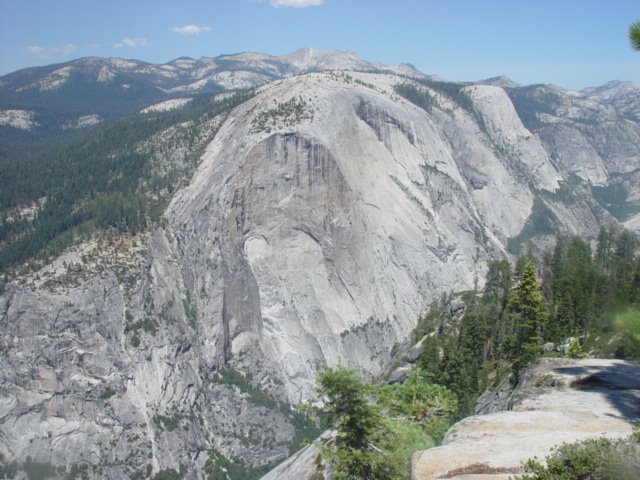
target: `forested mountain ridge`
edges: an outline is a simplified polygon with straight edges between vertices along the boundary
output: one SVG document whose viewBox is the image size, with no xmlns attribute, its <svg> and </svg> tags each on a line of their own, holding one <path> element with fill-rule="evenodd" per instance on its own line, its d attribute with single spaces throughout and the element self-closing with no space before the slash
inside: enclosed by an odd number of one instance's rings
<svg viewBox="0 0 640 480">
<path fill-rule="evenodd" d="M 2 355 L 1 454 L 7 459 L 54 465 L 85 465 L 95 478 L 146 477 L 170 468 L 187 476 L 214 475 L 223 468 L 243 479 L 285 457 L 311 426 L 308 417 L 290 406 L 313 398 L 315 376 L 327 366 L 344 363 L 376 377 L 385 367 L 395 343 L 407 339 L 427 305 L 444 293 L 470 289 L 485 276 L 491 262 L 533 242 L 549 242 L 556 233 L 596 238 L 601 225 L 632 228 L 637 220 L 637 176 L 640 125 L 608 100 L 613 96 L 568 92 L 546 86 L 526 87 L 447 83 L 428 78 L 413 79 L 393 74 L 333 70 L 280 79 L 236 96 L 203 93 L 177 110 L 152 109 L 90 127 L 87 133 L 28 152 L 29 157 L 3 156 L 3 187 L 2 259 L 8 284 L 0 298 Z M 42 166 L 49 177 L 39 178 L 20 166 Z M 83 160 L 97 168 L 94 173 L 83 170 Z M 555 123 L 565 137 L 553 136 Z"/>
<path fill-rule="evenodd" d="M 202 152 L 230 111 L 252 95 L 251 90 L 227 96 L 199 96 L 179 111 L 153 111 L 137 114 L 91 128 L 86 134 L 4 157 L 0 178 L 4 187 L 0 195 L 1 226 L 0 241 L 5 245 L 0 252 L 0 270 L 5 273 L 29 260 L 36 260 L 41 264 L 74 242 L 74 238 L 91 235 L 96 230 L 113 229 L 120 233 L 137 234 L 157 223 L 173 192 L 186 183 L 197 165 Z"/>
<path fill-rule="evenodd" d="M 75 130 L 107 120 L 115 119 L 168 99 L 188 99 L 203 93 L 213 94 L 225 91 L 252 88 L 282 78 L 321 70 L 342 69 L 373 71 L 393 71 L 400 74 L 421 77 L 427 77 L 410 65 L 383 65 L 365 61 L 348 52 L 324 52 L 311 49 L 302 49 L 287 55 L 277 56 L 255 53 L 244 53 L 195 59 L 184 57 L 159 65 L 132 59 L 87 57 L 65 63 L 24 69 L 0 77 L 0 134 L 29 141 L 43 137 L 49 138 L 67 134 Z M 5 126 L 12 127 L 13 131 L 5 131 Z"/>
</svg>

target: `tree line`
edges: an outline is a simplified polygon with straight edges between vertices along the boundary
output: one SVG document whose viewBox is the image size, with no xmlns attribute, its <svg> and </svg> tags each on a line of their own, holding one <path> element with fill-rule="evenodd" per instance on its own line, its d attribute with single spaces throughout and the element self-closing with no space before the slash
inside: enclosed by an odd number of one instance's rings
<svg viewBox="0 0 640 480">
<path fill-rule="evenodd" d="M 416 340 L 423 339 L 423 352 L 416 361 L 430 381 L 450 388 L 458 396 L 459 418 L 473 413 L 477 396 L 487 387 L 511 373 L 513 382 L 517 382 L 523 368 L 543 354 L 543 345 L 557 355 L 557 346 L 573 336 L 570 354 L 578 357 L 588 351 L 600 356 L 640 360 L 640 255 L 636 255 L 637 239 L 628 231 L 616 232 L 602 227 L 594 248 L 580 237 L 558 237 L 554 248 L 546 251 L 538 261 L 530 253 L 520 257 L 513 267 L 508 260 L 496 260 L 489 264 L 483 289 L 464 294 L 466 309 L 460 323 L 453 325 L 449 320 L 450 298 L 445 296 L 431 307 L 431 311 L 420 320 L 415 336 Z"/>
<path fill-rule="evenodd" d="M 0 191 L 0 273 L 11 274 L 17 266 L 36 259 L 44 261 L 60 252 L 78 239 L 101 230 L 112 229 L 121 234 L 137 234 L 157 222 L 169 196 L 179 182 L 195 169 L 195 162 L 184 172 L 159 172 L 153 162 L 153 152 L 137 147 L 144 141 L 174 125 L 201 124 L 217 115 L 225 114 L 252 96 L 253 91 L 246 91 L 212 103 L 210 95 L 192 101 L 190 110 L 136 115 L 95 127 L 77 137 L 27 150 L 16 156 L 0 158 L 0 184 L 4 186 Z M 191 151 L 199 144 L 197 129 L 193 128 L 185 132 L 186 147 Z M 13 218 L 20 207 L 37 205 L 33 219 Z M 199 152 L 193 150 L 193 154 L 196 158 Z"/>
<path fill-rule="evenodd" d="M 474 413 L 476 399 L 482 391 L 509 376 L 515 384 L 528 364 L 543 354 L 543 345 L 559 345 L 569 337 L 575 337 L 567 354 L 581 357 L 587 349 L 598 355 L 640 360 L 640 258 L 635 237 L 627 231 L 616 232 L 603 227 L 593 250 L 590 243 L 578 237 L 559 237 L 555 246 L 537 260 L 529 253 L 518 258 L 513 266 L 508 260 L 495 260 L 489 264 L 483 288 L 464 293 L 464 313 L 461 319 L 456 318 L 450 294 L 444 296 L 419 320 L 414 339 L 422 342 L 423 351 L 417 358 L 415 368 L 403 382 L 390 385 L 369 385 L 362 383 L 357 372 L 340 366 L 326 370 L 318 378 L 318 389 L 325 399 L 324 411 L 331 415 L 336 433 L 332 440 L 323 443 L 316 478 L 322 478 L 322 469 L 328 461 L 335 479 L 408 479 L 412 453 L 437 444 L 452 421 Z M 531 463 L 527 470 L 537 471 L 538 465 Z"/>
</svg>

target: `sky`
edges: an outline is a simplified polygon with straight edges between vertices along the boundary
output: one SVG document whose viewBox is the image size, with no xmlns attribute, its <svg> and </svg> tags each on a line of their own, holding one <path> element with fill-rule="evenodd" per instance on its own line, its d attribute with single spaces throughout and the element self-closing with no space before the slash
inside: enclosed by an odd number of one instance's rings
<svg viewBox="0 0 640 480">
<path fill-rule="evenodd" d="M 571 89 L 602 85 L 611 80 L 625 80 L 640 83 L 640 53 L 631 49 L 627 34 L 629 25 L 640 18 L 640 0 L 273 0 L 0 0 L 0 76 L 27 67 L 63 62 L 86 56 L 122 57 L 162 64 L 182 56 L 197 58 L 251 51 L 283 56 L 303 47 L 354 52 L 364 60 L 391 64 L 411 63 L 421 71 L 455 81 L 470 81 L 504 75 L 521 84 L 548 83 Z"/>
</svg>

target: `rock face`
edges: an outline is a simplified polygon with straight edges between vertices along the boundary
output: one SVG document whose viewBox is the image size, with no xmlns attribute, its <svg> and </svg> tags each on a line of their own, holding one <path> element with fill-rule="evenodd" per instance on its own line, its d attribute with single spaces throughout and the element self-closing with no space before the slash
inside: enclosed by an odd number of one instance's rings
<svg viewBox="0 0 640 480">
<path fill-rule="evenodd" d="M 518 474 L 523 474 L 522 463 L 532 457 L 545 458 L 554 446 L 602 436 L 617 438 L 629 435 L 633 430 L 633 425 L 640 417 L 640 366 L 621 361 L 596 359 L 586 360 L 544 359 L 528 370 L 509 401 L 509 410 L 467 418 L 456 424 L 447 432 L 443 445 L 414 455 L 412 478 L 416 480 L 479 478 L 507 480 Z"/>
<path fill-rule="evenodd" d="M 260 480 L 302 480 L 322 478 L 331 479 L 332 475 L 331 467 L 318 459 L 322 456 L 322 449 L 331 440 L 335 438 L 335 431 L 325 431 L 319 438 L 279 464 L 279 465 L 260 478 Z"/>
<path fill-rule="evenodd" d="M 638 141 L 638 128 L 640 87 L 631 83 L 612 82 L 600 88 L 588 89 L 581 93 L 565 91 L 557 87 L 545 86 L 534 86 L 507 90 L 525 125 L 537 136 L 557 167 L 564 172 L 564 178 L 568 185 L 572 178 L 580 180 L 584 187 L 574 190 L 573 199 L 574 208 L 584 202 L 585 194 L 591 195 L 630 230 L 638 231 L 640 223 L 640 212 L 638 205 L 640 198 L 640 172 L 637 167 L 640 157 L 639 150 L 630 147 Z M 557 215 L 563 207 L 548 205 L 552 212 Z M 592 209 L 596 218 L 602 218 L 600 214 Z M 615 129 L 608 128 L 615 124 Z"/>
<path fill-rule="evenodd" d="M 371 89 L 323 74 L 283 81 L 244 105 L 219 133 L 189 187 L 176 196 L 166 215 L 171 222 L 166 232 L 187 283 L 194 282 L 193 290 L 209 292 L 196 306 L 207 317 L 222 317 L 219 349 L 223 361 L 241 361 L 266 369 L 258 375 L 278 376 L 284 383 L 286 399 L 297 402 L 309 398 L 317 371 L 342 360 L 372 374 L 379 372 L 393 343 L 402 338 L 412 329 L 417 315 L 434 293 L 472 284 L 474 272 L 482 271 L 484 260 L 504 250 L 495 235 L 507 236 L 527 219 L 528 211 L 517 203 L 498 207 L 515 222 L 481 240 L 484 216 L 496 215 L 494 206 L 480 211 L 457 165 L 446 136 L 424 112 L 393 98 L 392 91 Z M 526 195 L 502 168 L 503 184 L 526 204 Z M 487 190 L 497 187 L 498 180 L 488 180 Z M 220 283 L 207 286 L 207 278 Z M 488 161 L 499 162 L 487 153 Z"/>
<path fill-rule="evenodd" d="M 0 125 L 6 125 L 18 129 L 29 131 L 39 125 L 34 121 L 35 113 L 31 111 L 21 110 L 0 110 Z"/>
<path fill-rule="evenodd" d="M 289 453 L 288 445 L 295 433 L 294 420 L 288 410 L 249 386 L 248 380 L 222 366 L 214 370 L 215 360 L 208 343 L 215 337 L 206 332 L 219 321 L 197 323 L 186 290 L 174 291 L 175 285 L 161 283 L 166 279 L 180 279 L 179 273 L 155 259 L 169 252 L 160 237 L 151 237 L 147 247 L 135 255 L 121 258 L 99 275 L 73 281 L 68 276 L 52 275 L 54 281 L 30 288 L 10 288 L 0 299 L 0 309 L 2 313 L 0 415 L 0 452 L 6 461 L 30 459 L 50 466 L 92 465 L 92 478 L 123 478 L 186 465 L 191 475 L 204 471 L 209 455 L 219 451 L 230 457 L 246 459 L 249 467 L 273 463 Z"/>
<path fill-rule="evenodd" d="M 229 116 L 204 154 L 190 185 L 176 193 L 166 211 L 163 226 L 117 254 L 104 245 L 95 255 L 108 261 L 77 276 L 90 252 L 83 251 L 59 264 L 50 282 L 35 276 L 10 284 L 0 298 L 0 453 L 9 461 L 26 459 L 53 465 L 90 464 L 94 478 L 116 478 L 182 467 L 190 479 L 216 468 L 218 452 L 256 468 L 284 458 L 302 420 L 286 405 L 314 399 L 314 376 L 326 366 L 341 363 L 362 369 L 370 378 L 382 372 L 394 344 L 405 340 L 425 306 L 444 292 L 469 289 L 484 273 L 488 259 L 506 256 L 509 239 L 524 241 L 537 233 L 532 226 L 542 213 L 552 218 L 545 233 L 595 234 L 599 224 L 617 221 L 592 194 L 587 180 L 567 190 L 574 163 L 560 163 L 546 141 L 522 121 L 524 102 L 497 85 L 456 86 L 456 96 L 440 84 L 415 85 L 433 101 L 425 111 L 397 94 L 393 85 L 410 80 L 380 73 L 326 72 L 279 80 L 266 86 Z M 613 166 L 604 160 L 587 178 L 608 185 L 613 172 L 637 170 L 640 133 L 639 124 L 609 111 L 611 131 L 623 126 L 628 144 L 611 132 L 617 154 Z M 585 151 L 609 142 L 588 134 L 580 132 Z"/>
</svg>

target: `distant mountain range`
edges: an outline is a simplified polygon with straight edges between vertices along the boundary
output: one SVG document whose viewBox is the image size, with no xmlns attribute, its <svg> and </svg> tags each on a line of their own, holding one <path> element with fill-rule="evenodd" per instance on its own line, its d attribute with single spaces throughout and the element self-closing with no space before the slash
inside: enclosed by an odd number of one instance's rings
<svg viewBox="0 0 640 480">
<path fill-rule="evenodd" d="M 328 52 L 305 48 L 284 56 L 276 56 L 250 52 L 195 59 L 183 57 L 158 65 L 132 59 L 87 57 L 64 63 L 24 69 L 0 77 L 0 136 L 4 126 L 28 132 L 27 141 L 42 137 L 52 137 L 143 109 L 165 100 L 190 98 L 199 95 L 256 87 L 279 79 L 307 73 L 330 70 L 345 70 L 392 73 L 418 79 L 441 80 L 437 77 L 425 74 L 409 64 L 388 65 L 366 61 L 349 52 Z M 601 87 L 589 88 L 581 92 L 584 96 L 606 98 L 632 115 L 640 115 L 639 86 L 633 83 L 614 81 Z M 478 83 L 513 88 L 521 87 L 507 77 L 499 76 Z"/>
<path fill-rule="evenodd" d="M 183 57 L 165 64 L 156 65 L 136 60 L 88 57 L 60 64 L 25 69 L 0 77 L 0 124 L 29 131 L 33 135 L 54 134 L 57 129 L 78 128 L 133 112 L 163 100 L 255 87 L 279 79 L 301 74 L 326 70 L 346 70 L 389 72 L 420 78 L 428 77 L 410 65 L 383 65 L 360 60 L 354 53 L 340 52 L 323 52 L 306 48 L 281 57 L 255 53 L 244 53 L 207 58 L 194 59 Z"/>
</svg>

